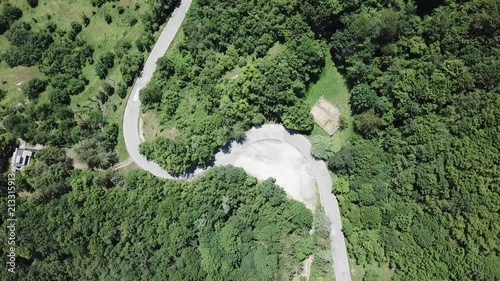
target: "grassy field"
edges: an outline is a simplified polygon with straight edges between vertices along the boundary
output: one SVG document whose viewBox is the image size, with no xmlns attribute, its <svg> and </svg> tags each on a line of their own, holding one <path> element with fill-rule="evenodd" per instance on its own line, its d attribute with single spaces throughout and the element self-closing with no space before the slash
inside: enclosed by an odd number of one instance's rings
<svg viewBox="0 0 500 281">
<path fill-rule="evenodd" d="M 353 122 L 349 102 L 350 95 L 342 75 L 338 72 L 333 63 L 329 55 L 326 59 L 326 64 L 318 81 L 309 88 L 306 97 L 306 104 L 311 108 L 312 108 L 320 96 L 324 96 L 336 104 L 342 116 L 346 118 L 348 122 L 348 127 L 343 130 L 338 130 L 332 137 L 333 147 L 333 151 L 338 151 L 350 140 L 353 135 Z M 329 136 L 316 124 L 310 136 L 319 135 Z"/>
<path fill-rule="evenodd" d="M 368 271 L 372 271 L 376 273 L 381 279 L 382 280 L 387 281 L 391 280 L 392 277 L 394 273 L 393 272 L 386 264 L 381 266 L 377 264 L 370 264 L 364 267 L 356 264 L 355 263 L 354 261 L 350 260 L 350 269 L 352 273 L 351 275 L 352 277 L 352 281 L 363 281 L 364 274 Z"/>
</svg>

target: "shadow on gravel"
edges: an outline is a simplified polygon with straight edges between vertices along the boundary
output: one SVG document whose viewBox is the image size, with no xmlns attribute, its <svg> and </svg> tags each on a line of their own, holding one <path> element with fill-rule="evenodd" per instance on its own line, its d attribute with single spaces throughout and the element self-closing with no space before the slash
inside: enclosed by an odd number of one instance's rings
<svg viewBox="0 0 500 281">
<path fill-rule="evenodd" d="M 224 145 L 220 147 L 215 150 L 211 159 L 205 163 L 200 165 L 193 163 L 183 172 L 177 173 L 170 173 L 171 176 L 180 179 L 186 179 L 193 178 L 194 174 L 197 169 L 201 169 L 206 170 L 215 166 L 215 156 L 219 151 L 225 154 L 229 154 L 231 151 L 233 141 L 234 142 L 241 145 L 247 140 L 246 135 L 237 139 L 231 140 Z"/>
<path fill-rule="evenodd" d="M 310 134 L 312 132 L 301 132 L 291 129 L 289 129 L 283 126 L 286 131 L 291 135 L 305 135 L 305 136 Z"/>
<path fill-rule="evenodd" d="M 246 141 L 246 136 L 243 136 L 243 137 L 236 139 L 234 139 L 228 142 L 224 145 L 220 147 L 219 148 L 214 154 L 214 155 L 220 151 L 225 154 L 226 154 L 230 153 L 231 149 L 231 144 L 234 142 L 241 145 L 242 144 Z"/>
</svg>

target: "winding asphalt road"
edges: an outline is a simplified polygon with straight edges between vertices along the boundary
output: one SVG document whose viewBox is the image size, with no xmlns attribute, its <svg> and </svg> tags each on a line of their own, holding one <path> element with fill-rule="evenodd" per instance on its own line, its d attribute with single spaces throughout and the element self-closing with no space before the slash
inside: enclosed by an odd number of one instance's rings
<svg viewBox="0 0 500 281">
<path fill-rule="evenodd" d="M 340 211 L 335 195 L 331 193 L 332 181 L 325 163 L 313 158 L 310 152 L 311 144 L 303 135 L 291 134 L 280 125 L 265 125 L 259 128 L 254 128 L 248 131 L 245 139 L 246 143 L 263 140 L 279 140 L 290 144 L 300 151 L 304 158 L 310 166 L 311 174 L 315 178 L 320 194 L 321 201 L 327 215 L 331 222 L 331 243 L 336 281 L 350 281 L 351 277 L 349 269 L 348 259 L 344 236 L 342 230 Z M 149 82 L 156 68 L 156 61 L 164 55 L 181 25 L 184 18 L 191 4 L 191 0 L 182 0 L 180 6 L 175 9 L 149 56 L 145 64 L 140 78 L 136 80 L 126 106 L 123 119 L 123 132 L 126 148 L 130 156 L 139 167 L 150 172 L 158 177 L 169 179 L 180 179 L 175 178 L 157 164 L 149 160 L 139 153 L 140 136 L 139 127 L 140 106 L 139 93 Z M 215 155 L 215 165 L 227 164 L 231 153 L 227 154 L 220 152 Z M 191 178 L 205 172 L 199 168 L 191 175 L 185 177 Z M 230 146 L 242 145 L 234 142 Z"/>
</svg>

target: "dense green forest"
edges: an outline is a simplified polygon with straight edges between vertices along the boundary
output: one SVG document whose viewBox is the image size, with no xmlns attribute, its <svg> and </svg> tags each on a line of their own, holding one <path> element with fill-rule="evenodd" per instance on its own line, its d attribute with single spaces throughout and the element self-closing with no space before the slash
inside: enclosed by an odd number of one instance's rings
<svg viewBox="0 0 500 281">
<path fill-rule="evenodd" d="M 304 133 L 310 132 L 312 125 L 302 102 L 309 84 L 314 81 L 323 65 L 322 52 L 328 47 L 337 66 L 345 76 L 351 93 L 351 104 L 357 136 L 345 147 L 328 158 L 329 167 L 339 176 L 333 190 L 339 194 L 350 255 L 359 265 L 388 264 L 394 271 L 393 280 L 498 280 L 500 266 L 498 242 L 499 230 L 499 117 L 499 5 L 495 0 L 437 3 L 402 1 L 358 1 L 250 2 L 198 1 L 189 16 L 184 29 L 185 36 L 159 63 L 159 70 L 151 84 L 140 94 L 146 109 L 157 111 L 162 127 L 176 132 L 143 145 L 142 151 L 172 172 L 181 172 L 193 164 L 202 164 L 212 157 L 214 149 L 232 138 L 240 137 L 247 127 L 268 121 L 284 123 L 288 128 Z M 365 278 L 382 278 L 370 273 Z"/>
<path fill-rule="evenodd" d="M 313 119 L 303 101 L 307 85 L 318 77 L 324 64 L 325 47 L 317 41 L 301 10 L 303 6 L 311 3 L 260 1 L 201 1 L 194 2 L 183 26 L 184 37 L 178 39 L 174 50 L 170 50 L 157 64 L 158 68 L 150 84 L 140 92 L 144 110 L 155 110 L 162 128 L 175 132 L 155 139 L 142 145 L 141 151 L 172 173 L 181 173 L 192 165 L 203 165 L 212 158 L 216 148 L 226 144 L 230 139 L 242 137 L 245 131 L 255 125 L 260 125 L 267 121 L 280 122 L 294 131 L 309 133 L 313 127 Z"/>
<path fill-rule="evenodd" d="M 358 137 L 328 160 L 330 168 L 340 176 L 333 186 L 341 203 L 344 229 L 348 242 L 348 253 L 360 264 L 387 263 L 396 271 L 393 280 L 500 280 L 499 236 L 500 228 L 499 166 L 500 160 L 500 101 L 499 90 L 500 68 L 500 6 L 498 1 L 491 0 L 449 1 L 434 9 L 416 8 L 413 1 L 367 1 L 352 3 L 340 15 L 337 31 L 323 35 L 330 38 L 332 56 L 345 76 L 351 90 L 351 105 Z"/>
<path fill-rule="evenodd" d="M 223 1 L 195 0 L 173 48 L 160 60 L 151 84 L 140 93 L 144 110 L 155 113 L 163 129 L 171 133 L 145 143 L 140 150 L 172 173 L 182 173 L 192 165 L 202 165 L 211 159 L 216 148 L 241 135 L 250 127 L 268 122 L 280 122 L 293 131 L 309 134 L 314 126 L 304 99 L 310 87 L 320 75 L 328 51 L 349 86 L 356 134 L 339 152 L 327 148 L 313 151 L 336 173 L 333 189 L 339 199 L 350 258 L 359 266 L 390 266 L 393 281 L 433 280 L 500 280 L 500 181 L 500 87 L 500 4 L 496 0 L 448 1 L 431 3 L 405 0 L 363 1 L 308 0 L 304 1 Z M 190 280 L 289 280 L 299 269 L 300 261 L 328 244 L 328 236 L 320 210 L 314 217 L 302 204 L 289 200 L 270 180 L 259 183 L 236 167 L 215 168 L 193 182 L 161 181 L 139 170 L 126 173 L 109 170 L 75 170 L 62 150 L 51 147 L 37 154 L 32 164 L 16 176 L 17 190 L 29 192 L 30 196 L 19 198 L 19 276 L 23 280 Z M 99 111 L 115 94 L 124 97 L 140 67 L 155 30 L 170 11 L 149 7 L 140 21 L 147 33 L 133 44 L 119 43 L 107 52 L 84 40 L 86 17 L 70 27 L 37 24 L 26 17 L 28 5 L 2 3 L 0 11 L 1 68 L 27 64 L 39 68 L 41 76 L 26 83 L 21 89 L 28 102 L 16 107 L 5 106 L 15 91 L 1 89 L 4 128 L 0 130 L 2 169 L 16 144 L 16 138 L 62 146 L 77 144 L 76 149 L 90 168 L 107 167 L 117 159 L 113 152 L 119 128 Z M 79 114 L 73 100 L 89 87 L 93 76 L 99 76 L 101 91 L 95 91 L 98 108 Z M 96 14 L 108 25 L 118 22 L 121 14 L 118 2 L 91 1 L 106 12 Z M 331 264 L 317 256 L 323 276 L 331 276 Z M 118 73 L 116 84 L 105 85 L 106 71 Z M 368 270 L 363 281 L 386 280 Z M 327 137 L 315 137 L 313 143 L 329 144 Z M 313 223 L 317 233 L 308 234 Z M 85 56 L 94 49 L 99 55 Z M 123 14 L 133 14 L 133 6 Z M 88 14 L 90 24 L 97 19 Z M 163 1 L 170 8 L 174 3 Z"/>
<path fill-rule="evenodd" d="M 30 169 L 16 175 L 17 189 L 30 189 L 32 196 L 19 198 L 16 213 L 20 220 L 16 240 L 17 257 L 16 280 L 257 280 L 288 280 L 300 270 L 299 263 L 314 251 L 317 241 L 316 234 L 309 234 L 313 221 L 313 214 L 300 202 L 288 200 L 285 193 L 270 180 L 259 182 L 239 168 L 229 167 L 212 169 L 197 180 L 190 182 L 162 181 L 145 172 L 133 171 L 124 176 L 116 171 L 73 170 L 70 161 L 61 149 L 49 148 L 38 153 Z M 10 275 L 6 270 L 1 270 L 2 280 L 7 280 Z M 0 207 L 6 211 L 6 200 L 2 200 Z M 1 240 L 6 241 L 6 232 L 1 232 Z M 2 188 L 2 197 L 6 199 L 6 190 Z M 3 211 L 2 222 L 6 219 Z M 2 248 L 0 255 L 6 254 Z"/>
</svg>

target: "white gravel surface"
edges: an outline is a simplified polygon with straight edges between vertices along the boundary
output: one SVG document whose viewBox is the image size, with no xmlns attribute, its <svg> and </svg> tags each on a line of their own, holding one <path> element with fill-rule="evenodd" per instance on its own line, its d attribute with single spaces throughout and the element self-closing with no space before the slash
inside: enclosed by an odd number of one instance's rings
<svg viewBox="0 0 500 281">
<path fill-rule="evenodd" d="M 229 154 L 218 154 L 216 160 L 216 165 L 231 165 L 243 168 L 246 172 L 260 180 L 264 180 L 270 178 L 274 178 L 277 184 L 284 189 L 288 196 L 296 200 L 304 203 L 309 209 L 314 210 L 315 204 L 315 181 L 310 172 L 309 165 L 296 148 L 285 142 L 277 140 L 262 140 L 250 143 L 246 142 L 242 145 L 233 146 Z"/>
</svg>

